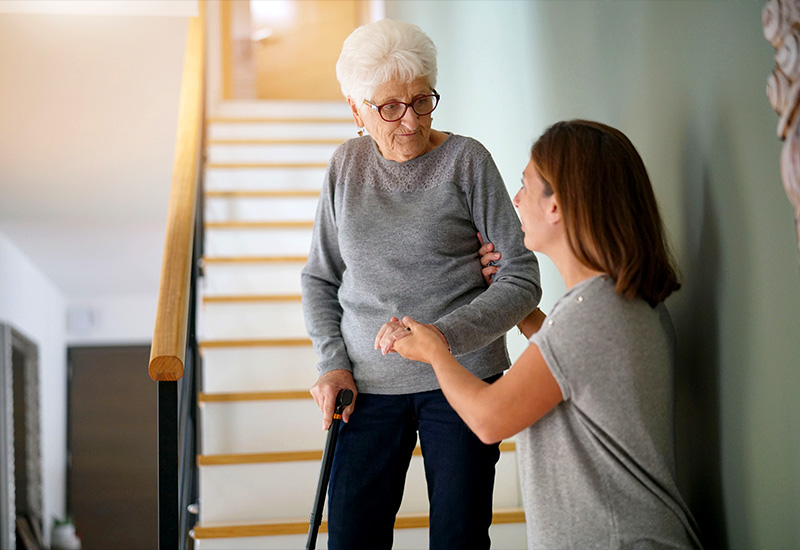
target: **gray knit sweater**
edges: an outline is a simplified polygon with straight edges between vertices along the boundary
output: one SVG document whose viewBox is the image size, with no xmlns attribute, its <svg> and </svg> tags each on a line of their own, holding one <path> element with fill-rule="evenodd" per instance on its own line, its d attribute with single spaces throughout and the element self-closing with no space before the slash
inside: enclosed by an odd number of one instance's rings
<svg viewBox="0 0 800 550">
<path fill-rule="evenodd" d="M 370 136 L 352 139 L 337 148 L 329 164 L 318 207 L 308 262 L 302 273 L 303 308 L 308 331 L 320 360 L 318 367 L 321 374 L 337 369 L 351 370 L 360 393 L 401 394 L 438 389 L 438 382 L 430 366 L 374 350 L 374 338 L 389 317 L 409 315 L 422 323 L 433 323 L 446 337 L 453 353 L 473 374 L 484 379 L 509 367 L 504 334 L 537 305 L 541 295 L 538 263 L 534 254 L 525 249 L 520 224 L 497 167 L 487 150 L 474 139 L 451 134 L 439 148 L 402 164 L 383 158 Z M 493 285 L 487 286 L 480 273 L 478 231 L 503 254 Z"/>
</svg>

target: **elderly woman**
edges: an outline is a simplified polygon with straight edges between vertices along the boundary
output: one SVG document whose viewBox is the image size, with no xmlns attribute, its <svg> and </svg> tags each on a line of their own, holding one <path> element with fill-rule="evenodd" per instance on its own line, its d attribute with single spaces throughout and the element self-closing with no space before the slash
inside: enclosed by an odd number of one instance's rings
<svg viewBox="0 0 800 550">
<path fill-rule="evenodd" d="M 484 442 L 492 442 L 519 433 L 520 473 L 530 549 L 701 549 L 697 526 L 677 488 L 674 440 L 674 383 L 675 333 L 663 300 L 680 287 L 656 201 L 644 164 L 628 138 L 618 130 L 596 122 L 578 120 L 555 124 L 533 145 L 531 159 L 523 173 L 523 184 L 514 201 L 520 212 L 527 247 L 551 257 L 569 289 L 554 306 L 545 324 L 539 311 L 529 316 L 533 322 L 520 325 L 531 343 L 504 377 L 490 386 L 460 365 L 435 333 L 408 316 L 392 347 L 404 357 L 431 364 L 449 403 Z"/>
<path fill-rule="evenodd" d="M 349 387 L 358 397 L 344 412 L 329 485 L 328 528 L 330 549 L 379 549 L 392 547 L 394 521 L 402 500 L 406 472 L 419 435 L 430 501 L 430 549 L 489 548 L 495 465 L 499 457 L 498 444 L 483 445 L 447 403 L 429 367 L 376 348 L 376 337 L 384 322 L 394 315 L 411 315 L 425 323 L 477 378 L 493 382 L 510 364 L 503 335 L 536 306 L 541 295 L 537 259 L 526 249 L 509 194 L 488 151 L 474 139 L 431 129 L 432 114 L 439 102 L 435 45 L 417 26 L 386 19 L 360 27 L 346 41 L 335 69 L 360 134 L 366 128 L 368 135 L 348 140 L 333 153 L 323 185 L 308 262 L 302 273 L 303 303 L 308 332 L 319 357 L 319 379 L 310 391 L 323 413 L 323 428 L 330 426 L 337 391 Z M 489 287 L 482 276 L 477 232 L 503 252 L 503 264 Z"/>
</svg>

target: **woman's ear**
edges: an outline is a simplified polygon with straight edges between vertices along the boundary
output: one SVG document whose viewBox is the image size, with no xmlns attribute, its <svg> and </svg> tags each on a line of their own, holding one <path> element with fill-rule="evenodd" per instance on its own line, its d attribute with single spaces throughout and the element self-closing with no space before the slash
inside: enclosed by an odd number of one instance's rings
<svg viewBox="0 0 800 550">
<path fill-rule="evenodd" d="M 358 128 L 364 128 L 363 119 L 358 111 L 358 107 L 350 96 L 347 97 L 348 104 L 350 108 L 354 118 L 354 120 Z"/>
<path fill-rule="evenodd" d="M 548 222 L 554 225 L 559 223 L 561 220 L 561 215 L 560 206 L 555 196 L 556 195 L 551 195 L 547 204 L 545 215 L 547 222 Z"/>
</svg>

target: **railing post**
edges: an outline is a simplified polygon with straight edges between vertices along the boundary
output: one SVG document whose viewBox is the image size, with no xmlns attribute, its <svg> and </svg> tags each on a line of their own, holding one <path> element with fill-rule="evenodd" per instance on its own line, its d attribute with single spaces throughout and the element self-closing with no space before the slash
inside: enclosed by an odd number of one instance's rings
<svg viewBox="0 0 800 550">
<path fill-rule="evenodd" d="M 159 550 L 177 550 L 179 546 L 180 535 L 179 506 L 179 452 L 176 426 L 178 426 L 178 381 L 158 381 L 158 452 L 159 474 L 158 488 L 159 494 Z"/>
</svg>

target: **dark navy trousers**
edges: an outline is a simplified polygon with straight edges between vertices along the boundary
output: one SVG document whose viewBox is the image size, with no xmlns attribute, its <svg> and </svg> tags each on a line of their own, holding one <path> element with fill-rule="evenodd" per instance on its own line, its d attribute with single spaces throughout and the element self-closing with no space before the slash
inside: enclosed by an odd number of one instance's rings
<svg viewBox="0 0 800 550">
<path fill-rule="evenodd" d="M 347 424 L 342 422 L 334 456 L 329 487 L 328 516 L 328 550 L 379 550 L 392 548 L 395 517 L 400 507 L 408 467 L 419 434 L 430 505 L 429 550 L 486 550 L 490 548 L 489 527 L 492 520 L 492 499 L 496 464 L 499 459 L 499 444 L 485 445 L 475 436 L 447 402 L 441 390 L 405 395 L 358 394 L 355 409 Z"/>
</svg>

